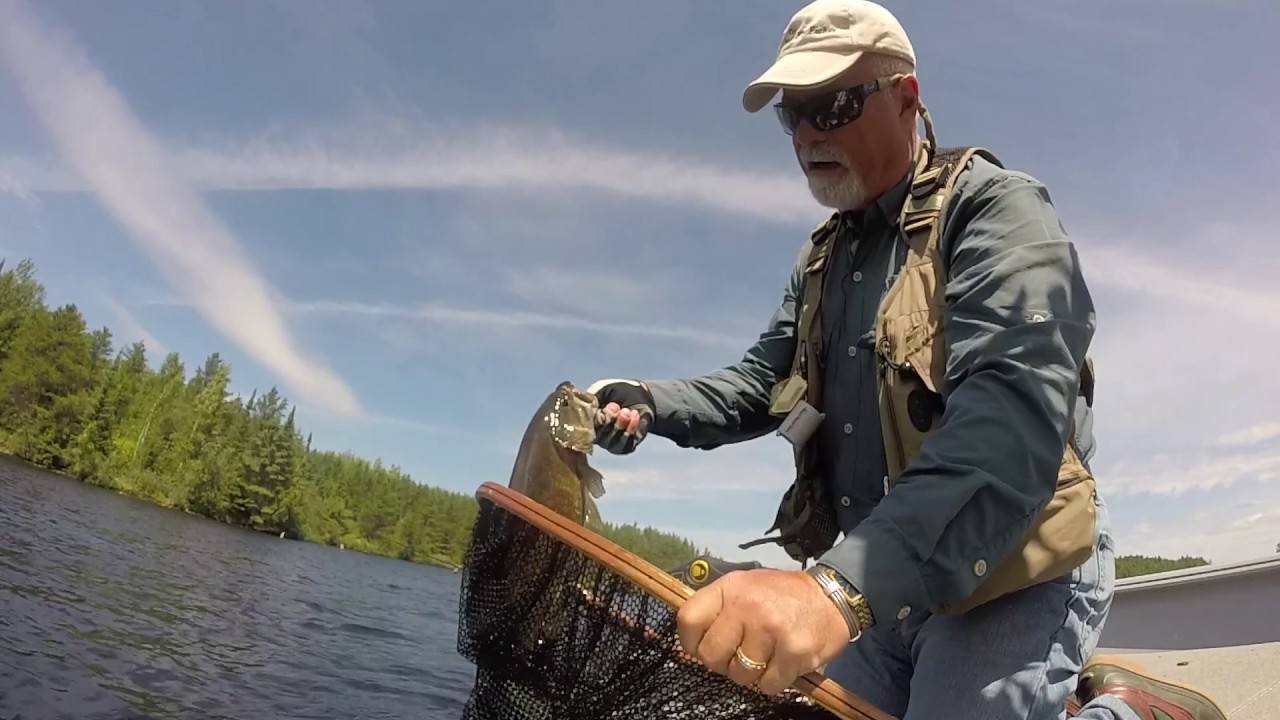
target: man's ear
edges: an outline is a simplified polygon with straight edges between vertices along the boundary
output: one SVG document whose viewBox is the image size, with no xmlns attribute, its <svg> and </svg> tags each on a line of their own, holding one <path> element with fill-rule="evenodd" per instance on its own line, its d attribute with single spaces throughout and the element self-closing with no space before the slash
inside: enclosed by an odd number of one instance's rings
<svg viewBox="0 0 1280 720">
<path fill-rule="evenodd" d="M 898 83 L 898 96 L 900 103 L 900 116 L 915 118 L 918 113 L 920 104 L 918 80 L 914 74 L 908 74 Z"/>
</svg>

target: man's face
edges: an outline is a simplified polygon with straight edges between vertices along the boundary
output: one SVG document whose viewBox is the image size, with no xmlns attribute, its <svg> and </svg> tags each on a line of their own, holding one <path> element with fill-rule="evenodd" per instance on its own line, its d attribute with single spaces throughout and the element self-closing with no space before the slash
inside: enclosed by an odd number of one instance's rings
<svg viewBox="0 0 1280 720">
<path fill-rule="evenodd" d="M 856 87 L 879 79 L 867 70 L 856 67 L 822 88 L 784 91 L 782 102 L 785 106 L 797 108 L 801 118 L 794 131 L 793 142 L 798 161 L 808 180 L 811 192 L 820 204 L 838 210 L 855 210 L 864 207 L 871 199 L 890 188 L 900 179 L 914 153 L 909 141 L 916 121 L 917 86 L 913 75 L 893 84 L 882 82 L 878 89 Z M 811 111 L 819 112 L 828 119 L 855 114 L 857 119 L 832 129 L 824 130 L 814 127 Z M 839 91 L 855 87 L 840 100 Z"/>
</svg>

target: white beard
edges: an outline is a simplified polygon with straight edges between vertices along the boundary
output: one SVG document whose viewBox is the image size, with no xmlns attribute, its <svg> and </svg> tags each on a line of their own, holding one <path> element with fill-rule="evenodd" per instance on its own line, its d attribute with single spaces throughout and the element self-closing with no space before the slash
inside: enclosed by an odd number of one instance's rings
<svg viewBox="0 0 1280 720">
<path fill-rule="evenodd" d="M 833 161 L 843 164 L 843 172 L 833 176 L 815 175 L 807 175 L 808 184 L 812 195 L 819 204 L 838 211 L 853 210 L 862 206 L 867 200 L 866 188 L 862 178 L 851 166 L 847 159 L 835 149 L 825 144 L 803 149 L 800 153 L 800 158 L 804 161 Z"/>
<path fill-rule="evenodd" d="M 851 169 L 846 168 L 844 177 L 832 178 L 809 176 L 808 182 L 811 193 L 817 202 L 824 206 L 838 211 L 853 210 L 861 207 L 867 200 L 865 186 L 858 174 Z"/>
</svg>

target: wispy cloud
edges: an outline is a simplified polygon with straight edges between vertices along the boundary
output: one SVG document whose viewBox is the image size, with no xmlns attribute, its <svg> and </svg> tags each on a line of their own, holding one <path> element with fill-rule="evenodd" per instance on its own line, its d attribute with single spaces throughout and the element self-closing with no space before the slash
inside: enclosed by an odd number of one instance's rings
<svg viewBox="0 0 1280 720">
<path fill-rule="evenodd" d="M 458 143 L 458 128 L 430 125 L 408 126 L 388 119 L 359 126 L 298 130 L 282 136 L 268 135 L 245 142 L 227 141 L 219 145 L 170 145 L 172 167 L 195 187 L 205 191 L 260 191 L 306 189 L 381 190 L 461 190 L 557 192 L 583 190 L 676 205 L 691 206 L 776 221 L 807 223 L 823 213 L 797 178 L 779 173 L 746 171 L 716 162 L 588 144 L 556 129 L 495 125 L 467 126 L 467 143 Z M 26 171 L 26 182 L 40 190 L 80 190 L 78 178 L 57 166 L 49 166 L 31 158 L 4 158 L 5 166 Z"/>
<path fill-rule="evenodd" d="M 113 332 L 117 339 L 132 342 L 139 341 L 143 343 L 150 357 L 167 355 L 170 350 L 146 329 L 132 312 L 114 298 L 108 295 L 103 295 L 102 299 L 104 303 L 116 319 L 117 325 Z"/>
<path fill-rule="evenodd" d="M 588 319 L 576 315 L 533 313 L 513 309 L 487 310 L 462 308 L 441 304 L 403 305 L 324 301 L 290 302 L 289 311 L 299 313 L 341 315 L 355 315 L 379 318 L 406 319 L 452 325 L 570 330 L 610 335 L 657 337 L 701 344 L 743 348 L 744 337 L 736 335 L 727 335 L 704 329 L 665 325 L 622 324 Z"/>
<path fill-rule="evenodd" d="M 236 237 L 201 200 L 197 191 L 135 115 L 123 97 L 65 33 L 47 27 L 21 2 L 10 0 L 0 4 L 0 56 L 17 79 L 22 91 L 65 163 L 106 208 L 125 227 L 170 282 L 214 326 L 256 360 L 276 373 L 302 398 L 352 417 L 363 412 L 353 390 L 317 359 L 306 356 L 290 336 L 272 289 L 256 272 Z"/>
<path fill-rule="evenodd" d="M 239 147 L 177 149 L 177 157 L 204 188 L 227 190 L 268 190 L 310 188 L 347 189 L 423 189 L 427 190 L 537 188 L 544 191 L 589 190 L 659 202 L 702 207 L 756 217 L 808 222 L 819 208 L 796 178 L 773 173 L 752 173 L 708 161 L 592 145 L 555 129 L 492 125 L 468 126 L 468 143 L 458 144 L 459 128 L 443 126 L 374 127 L 311 131 L 297 138 L 264 139 Z"/>
<path fill-rule="evenodd" d="M 407 418 L 375 413 L 366 412 L 362 419 L 365 424 L 412 431 L 418 433 L 433 435 L 453 435 L 462 436 L 471 434 L 467 429 L 438 424 Z M 305 413 L 313 413 L 341 420 L 344 416 L 329 409 L 304 402 L 294 403 L 297 408 Z"/>
<path fill-rule="evenodd" d="M 507 291 L 518 299 L 535 307 L 549 306 L 570 313 L 581 316 L 643 311 L 652 308 L 655 298 L 672 285 L 659 277 L 647 276 L 642 278 L 614 272 L 580 272 L 560 266 L 530 266 L 508 267 L 501 270 L 498 274 Z"/>
<path fill-rule="evenodd" d="M 1272 329 L 1280 329 L 1280 294 L 1267 290 L 1262 277 L 1256 278 L 1257 284 L 1250 287 L 1249 278 L 1205 276 L 1205 272 L 1213 269 L 1213 261 L 1172 258 L 1167 254 L 1163 257 L 1125 247 L 1090 242 L 1083 259 L 1087 279 L 1095 285 L 1208 308 Z M 1263 235 L 1255 228 L 1224 231 L 1221 236 L 1205 238 L 1210 243 L 1224 243 L 1229 235 Z"/>
<path fill-rule="evenodd" d="M 1280 422 L 1271 422 L 1252 426 L 1222 434 L 1215 440 L 1215 444 L 1228 447 L 1252 445 L 1270 440 L 1280 439 Z"/>
<path fill-rule="evenodd" d="M 0 193 L 6 193 L 11 194 L 29 204 L 36 204 L 38 200 L 34 193 L 23 183 L 0 168 Z"/>
<path fill-rule="evenodd" d="M 1190 491 L 1222 489 L 1238 483 L 1251 482 L 1274 483 L 1280 487 L 1280 445 L 1249 452 L 1242 452 L 1219 456 L 1212 456 L 1205 453 L 1182 453 L 1174 455 L 1152 456 L 1126 460 L 1112 466 L 1105 474 L 1105 494 L 1111 497 L 1119 497 L 1144 494 L 1177 496 Z"/>
</svg>

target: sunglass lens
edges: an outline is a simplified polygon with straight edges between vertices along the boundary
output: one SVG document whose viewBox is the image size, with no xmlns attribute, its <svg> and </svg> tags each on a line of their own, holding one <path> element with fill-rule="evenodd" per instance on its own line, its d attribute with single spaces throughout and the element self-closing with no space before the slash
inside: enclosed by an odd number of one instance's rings
<svg viewBox="0 0 1280 720">
<path fill-rule="evenodd" d="M 787 106 L 777 105 L 775 109 L 778 119 L 783 128 L 786 133 L 790 134 L 794 133 L 799 123 L 800 115 L 796 108 Z"/>
</svg>

